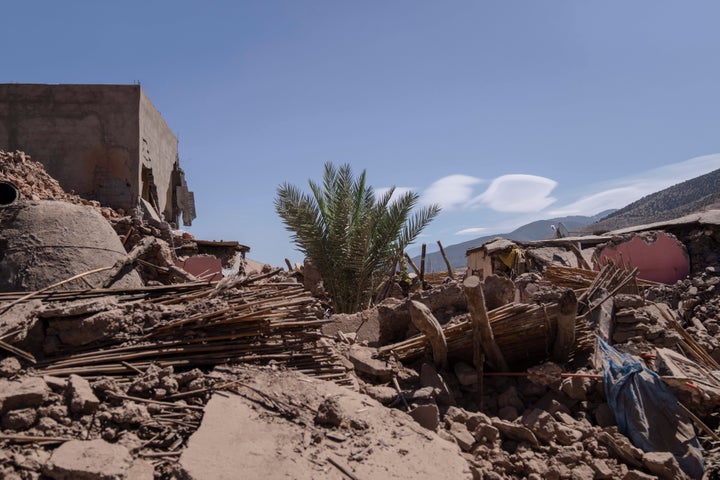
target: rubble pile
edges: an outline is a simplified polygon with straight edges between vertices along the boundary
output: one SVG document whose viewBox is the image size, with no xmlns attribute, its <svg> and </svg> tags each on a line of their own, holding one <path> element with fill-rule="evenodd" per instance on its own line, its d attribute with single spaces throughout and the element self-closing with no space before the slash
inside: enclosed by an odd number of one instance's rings
<svg viewBox="0 0 720 480">
<path fill-rule="evenodd" d="M 716 225 L 686 227 L 678 222 L 667 235 L 625 233 L 620 244 L 646 252 L 664 242 L 679 259 L 667 268 L 686 267 L 693 273 L 669 286 L 643 279 L 626 258 L 605 260 L 597 271 L 589 268 L 591 248 L 573 244 L 561 253 L 557 242 L 526 250 L 506 241 L 491 241 L 465 278 L 403 285 L 387 283 L 382 301 L 358 314 L 333 315 L 320 287 L 321 279 L 293 271 L 263 267 L 260 273 L 247 274 L 241 266 L 236 274 L 214 282 L 179 268 L 177 251 L 190 256 L 201 247 L 224 252 L 217 262 L 223 270 L 235 264 L 242 248 L 235 242 L 200 242 L 144 212 L 105 212 L 121 244 L 120 259 L 92 274 L 83 271 L 61 282 L 31 291 L 0 293 L 0 479 L 192 479 L 285 477 L 304 479 L 456 478 L 471 479 L 648 479 L 717 478 L 720 474 L 720 363 L 720 228 Z M 96 204 L 68 195 L 27 155 L 0 153 L 0 178 L 16 184 L 24 199 Z M 142 272 L 143 287 L 120 288 L 117 281 L 129 271 Z M 607 239 L 592 237 L 599 246 Z"/>
<path fill-rule="evenodd" d="M 6 444 L 0 457 L 1 478 L 105 478 L 101 461 L 97 471 L 74 471 L 64 463 L 69 446 L 50 454 L 46 449 L 58 444 L 74 445 L 74 451 L 102 459 L 105 450 L 120 449 L 115 454 L 128 460 L 117 467 L 123 472 L 118 478 L 135 478 L 135 468 L 152 478 L 154 467 L 142 459 L 154 460 L 156 473 L 172 467 L 187 439 L 198 428 L 204 405 L 212 393 L 235 385 L 234 381 L 207 369 L 230 362 L 245 362 L 294 369 L 314 378 L 332 380 L 342 385 L 351 383 L 343 362 L 319 334 L 322 313 L 316 300 L 306 294 L 300 285 L 290 282 L 256 283 L 258 275 L 210 286 L 205 283 L 185 284 L 175 287 L 41 294 L 29 303 L 17 303 L 4 313 L 0 337 L 22 357 L 8 356 L 0 363 L 0 444 Z"/>
</svg>

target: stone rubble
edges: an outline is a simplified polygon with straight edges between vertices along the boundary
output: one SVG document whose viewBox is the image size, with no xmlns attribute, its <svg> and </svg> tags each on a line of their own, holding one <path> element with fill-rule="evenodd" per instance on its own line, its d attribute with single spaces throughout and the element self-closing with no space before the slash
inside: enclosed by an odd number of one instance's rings
<svg viewBox="0 0 720 480">
<path fill-rule="evenodd" d="M 380 426 L 357 419 L 369 404 L 413 427 L 412 441 L 431 443 L 447 454 L 462 459 L 462 471 L 475 479 L 686 479 L 671 452 L 643 452 L 620 433 L 603 388 L 602 372 L 576 357 L 565 365 L 544 361 L 516 367 L 512 372 L 479 372 L 466 352 L 451 356 L 449 369 L 437 369 L 430 354 L 407 366 L 393 357 L 378 358 L 378 348 L 419 334 L 410 320 L 408 302 L 415 299 L 427 307 L 442 325 L 451 326 L 468 311 L 460 280 L 424 287 L 418 282 L 389 289 L 393 294 L 362 313 L 332 316 L 314 340 L 343 358 L 334 369 L 350 376 L 356 410 L 346 410 L 342 393 L 324 397 L 311 407 L 302 394 L 282 396 L 280 386 L 253 390 L 252 414 L 276 424 L 283 418 L 306 430 L 294 452 L 311 460 L 319 479 L 341 473 L 325 457 L 352 444 L 344 461 L 365 468 L 371 455 L 384 451 L 388 463 L 409 454 L 405 439 L 388 425 L 389 437 L 373 443 L 372 436 Z M 232 367 L 214 363 L 202 368 L 152 364 L 136 370 L 116 375 L 86 374 L 48 375 L 24 358 L 0 348 L 0 479 L 176 479 L 203 478 L 201 469 L 191 476 L 178 462 L 201 425 L 208 401 L 221 402 L 225 390 L 248 385 L 247 373 L 239 374 Z M 697 228 L 676 234 L 689 251 L 693 275 L 672 285 L 655 285 L 638 294 L 617 292 L 613 297 L 611 343 L 622 352 L 638 356 L 652 369 L 659 348 L 683 353 L 687 341 L 662 312 L 670 311 L 685 331 L 717 363 L 720 359 L 720 229 Z M 0 340 L 15 328 L 24 332 L 14 346 L 33 352 L 39 359 L 75 355 L 112 345 L 142 345 L 148 330 L 183 315 L 209 315 L 231 307 L 232 302 L 252 302 L 237 288 L 233 301 L 217 296 L 194 302 L 160 303 L 121 300 L 114 295 L 16 306 L 0 319 Z M 144 279 L 156 285 L 180 281 L 168 269 L 176 261 L 174 249 L 192 248 L 193 238 L 175 235 L 162 223 L 114 211 L 62 191 L 58 184 L 25 154 L 0 152 L 0 178 L 15 182 L 24 198 L 67 201 L 94 206 L 111 222 L 129 250 L 149 236 L 155 239 L 143 260 L 162 269 L 146 267 Z M 513 302 L 515 287 L 523 301 L 544 303 L 558 297 L 558 289 L 534 271 L 513 281 L 495 276 L 484 285 L 489 308 Z M 686 392 L 676 386 L 671 388 L 715 435 L 720 431 L 720 417 L 708 394 Z M 703 448 L 707 479 L 720 477 L 720 442 L 696 427 Z M 268 283 L 305 283 L 318 295 L 323 296 L 321 281 L 308 270 L 307 279 L 295 272 L 268 275 Z M 265 373 L 278 376 L 285 370 L 277 356 L 261 362 Z M 208 340 L 202 332 L 194 332 L 198 345 Z M 321 382 L 298 374 L 301 383 Z"/>
</svg>

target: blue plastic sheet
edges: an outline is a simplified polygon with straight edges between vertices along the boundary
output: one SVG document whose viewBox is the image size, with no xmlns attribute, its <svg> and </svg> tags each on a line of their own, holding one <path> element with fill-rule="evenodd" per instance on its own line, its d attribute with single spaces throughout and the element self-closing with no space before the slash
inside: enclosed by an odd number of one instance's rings
<svg viewBox="0 0 720 480">
<path fill-rule="evenodd" d="M 690 477 L 700 479 L 704 471 L 703 458 L 700 446 L 690 421 L 678 405 L 677 399 L 662 381 L 657 374 L 643 367 L 641 363 L 630 355 L 620 353 L 598 337 L 603 359 L 605 387 L 608 403 L 615 414 L 618 427 L 621 433 L 627 436 L 635 446 L 646 452 L 657 451 L 671 452 L 677 460 L 682 470 Z"/>
</svg>

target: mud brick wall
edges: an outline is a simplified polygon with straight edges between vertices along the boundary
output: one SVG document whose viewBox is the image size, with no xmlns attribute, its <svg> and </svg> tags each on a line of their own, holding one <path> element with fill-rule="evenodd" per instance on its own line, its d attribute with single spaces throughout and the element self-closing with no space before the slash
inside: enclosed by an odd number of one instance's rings
<svg viewBox="0 0 720 480">
<path fill-rule="evenodd" d="M 152 179 L 158 210 L 168 214 L 168 219 L 172 219 L 172 171 L 177 168 L 178 155 L 177 140 L 139 85 L 75 85 L 1 84 L 0 89 L 0 150 L 22 150 L 45 165 L 46 170 L 57 179 L 65 190 L 116 208 L 128 210 L 136 206 L 140 197 L 152 190 L 143 180 Z M 144 176 L 142 166 L 146 167 Z"/>
</svg>

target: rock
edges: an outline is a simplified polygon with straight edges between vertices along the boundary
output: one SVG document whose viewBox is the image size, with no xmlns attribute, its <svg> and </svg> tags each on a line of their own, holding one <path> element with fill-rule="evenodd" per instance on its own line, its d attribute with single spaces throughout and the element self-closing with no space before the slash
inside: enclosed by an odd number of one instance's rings
<svg viewBox="0 0 720 480">
<path fill-rule="evenodd" d="M 475 439 L 479 442 L 486 443 L 494 443 L 499 437 L 499 430 L 493 426 L 489 424 L 479 424 L 473 431 L 473 435 Z"/>
<path fill-rule="evenodd" d="M 515 423 L 500 419 L 492 419 L 492 425 L 499 430 L 501 434 L 510 439 L 520 442 L 527 442 L 534 446 L 539 446 L 539 442 L 533 432 L 526 427 Z"/>
<path fill-rule="evenodd" d="M 556 438 L 558 443 L 568 446 L 573 444 L 582 440 L 583 436 L 583 432 L 577 429 L 571 428 L 558 423 L 556 431 Z"/>
<path fill-rule="evenodd" d="M 418 424 L 429 430 L 436 431 L 440 422 L 439 410 L 436 404 L 429 404 L 425 405 L 421 405 L 414 408 L 408 413 Z"/>
<path fill-rule="evenodd" d="M 548 412 L 538 409 L 533 409 L 525 413 L 522 418 L 522 423 L 532 431 L 538 439 L 546 443 L 548 443 L 555 439 L 557 427 L 555 420 Z"/>
<path fill-rule="evenodd" d="M 594 478 L 594 473 L 593 469 L 589 466 L 585 464 L 580 464 L 572 467 L 571 478 L 573 480 L 585 480 Z"/>
<path fill-rule="evenodd" d="M 43 467 L 43 473 L 54 480 L 123 480 L 128 478 L 128 471 L 133 464 L 133 460 L 128 450 L 124 446 L 108 443 L 100 439 L 87 441 L 73 440 L 64 443 L 53 452 L 49 460 Z"/>
<path fill-rule="evenodd" d="M 475 439 L 464 424 L 457 422 L 451 422 L 449 430 L 450 434 L 454 437 L 458 445 L 463 451 L 468 452 L 472 449 Z"/>
<path fill-rule="evenodd" d="M 31 408 L 40 406 L 47 400 L 51 392 L 47 384 L 40 377 L 26 377 L 16 380 L 0 379 L 0 412 L 6 412 L 10 410 L 21 408 Z"/>
<path fill-rule="evenodd" d="M 392 378 L 393 371 L 391 366 L 385 361 L 372 357 L 378 351 L 375 349 L 358 345 L 351 345 L 349 352 L 349 358 L 357 372 L 362 375 L 365 375 L 382 383 L 389 382 Z"/>
<path fill-rule="evenodd" d="M 338 427 L 343 423 L 344 417 L 339 401 L 336 397 L 328 397 L 318 406 L 317 413 L 315 417 L 315 422 L 320 425 L 334 427 Z"/>
<path fill-rule="evenodd" d="M 95 395 L 92 390 L 88 381 L 77 375 L 72 374 L 68 379 L 66 395 L 68 399 L 68 405 L 71 412 L 78 414 L 90 414 L 96 411 L 100 403 L 99 399 Z"/>
<path fill-rule="evenodd" d="M 111 410 L 111 420 L 119 425 L 138 425 L 150 419 L 150 416 L 146 406 L 133 402 L 126 402 L 121 406 Z"/>
<path fill-rule="evenodd" d="M 451 406 L 446 410 L 444 417 L 446 421 L 456 422 L 465 424 L 469 417 L 469 412 L 463 409 L 456 406 Z"/>
<path fill-rule="evenodd" d="M 643 451 L 632 445 L 627 438 L 619 434 L 612 435 L 607 431 L 602 431 L 596 436 L 599 442 L 607 447 L 609 452 L 616 458 L 630 466 L 638 468 L 642 466 Z"/>
<path fill-rule="evenodd" d="M 44 375 L 42 378 L 51 390 L 56 393 L 64 393 L 66 389 L 67 385 L 67 380 L 64 378 L 55 377 L 55 376 Z"/>
<path fill-rule="evenodd" d="M 436 394 L 436 389 L 428 386 L 410 392 L 405 394 L 405 397 L 408 402 L 426 403 L 434 401 Z"/>
<path fill-rule="evenodd" d="M 440 403 L 446 405 L 451 405 L 455 403 L 452 395 L 445 381 L 437 371 L 432 363 L 426 362 L 421 365 L 420 382 L 422 386 L 428 386 L 432 387 L 438 391 L 437 400 Z"/>
<path fill-rule="evenodd" d="M 597 425 L 604 428 L 605 427 L 616 425 L 615 415 L 610 407 L 607 403 L 601 403 L 595 410 L 594 414 Z"/>
<path fill-rule="evenodd" d="M 594 478 L 600 480 L 613 478 L 613 472 L 604 459 L 594 458 L 590 464 L 590 466 L 593 470 L 594 474 Z"/>
<path fill-rule="evenodd" d="M 393 388 L 385 386 L 379 385 L 366 385 L 363 390 L 367 395 L 376 400 L 384 405 L 387 405 L 393 402 L 397 397 L 397 391 Z"/>
<path fill-rule="evenodd" d="M 561 379 L 560 375 L 563 371 L 562 367 L 555 363 L 549 361 L 542 364 L 531 367 L 527 371 L 531 374 L 528 378 L 531 382 L 552 388 L 556 388 L 560 383 Z"/>
<path fill-rule="evenodd" d="M 643 465 L 652 473 L 664 480 L 684 479 L 684 474 L 680 468 L 678 463 L 672 453 L 668 452 L 644 452 L 642 459 Z"/>
<path fill-rule="evenodd" d="M 506 277 L 501 277 L 497 275 L 490 275 L 483 280 L 482 286 L 487 310 L 491 310 L 512 302 L 515 297 L 515 285 L 512 280 Z"/>
<path fill-rule="evenodd" d="M 478 383 L 478 377 L 477 370 L 473 367 L 463 362 L 457 362 L 454 366 L 454 372 L 457 377 L 460 384 L 464 386 L 469 386 Z"/>
<path fill-rule="evenodd" d="M 18 431 L 25 430 L 33 426 L 37 419 L 37 410 L 30 408 L 25 409 L 13 410 L 2 415 L 2 424 L 3 428 Z"/>
<path fill-rule="evenodd" d="M 513 406 L 506 406 L 499 409 L 498 413 L 498 417 L 505 420 L 509 421 L 513 421 L 517 419 L 519 415 L 517 408 Z"/>
<path fill-rule="evenodd" d="M 471 413 L 468 413 L 467 420 L 465 421 L 466 425 L 470 431 L 474 431 L 479 425 L 491 425 L 492 422 L 488 416 L 481 412 L 475 412 Z"/>
<path fill-rule="evenodd" d="M 637 470 L 629 470 L 622 478 L 622 480 L 657 480 L 657 477 L 655 475 L 651 475 Z"/>
<path fill-rule="evenodd" d="M 0 377 L 8 378 L 13 376 L 20 372 L 22 367 L 19 361 L 16 357 L 8 357 L 0 360 Z"/>
<path fill-rule="evenodd" d="M 565 378 L 561 383 L 561 391 L 565 393 L 570 398 L 574 400 L 586 400 L 587 396 L 587 392 L 590 387 L 590 381 L 588 378 L 580 377 L 573 377 L 569 378 Z"/>
<path fill-rule="evenodd" d="M 513 385 L 504 391 L 498 398 L 498 408 L 506 407 L 510 406 L 515 408 L 518 412 L 524 411 L 525 407 L 524 403 L 520 397 L 517 390 Z"/>
</svg>

